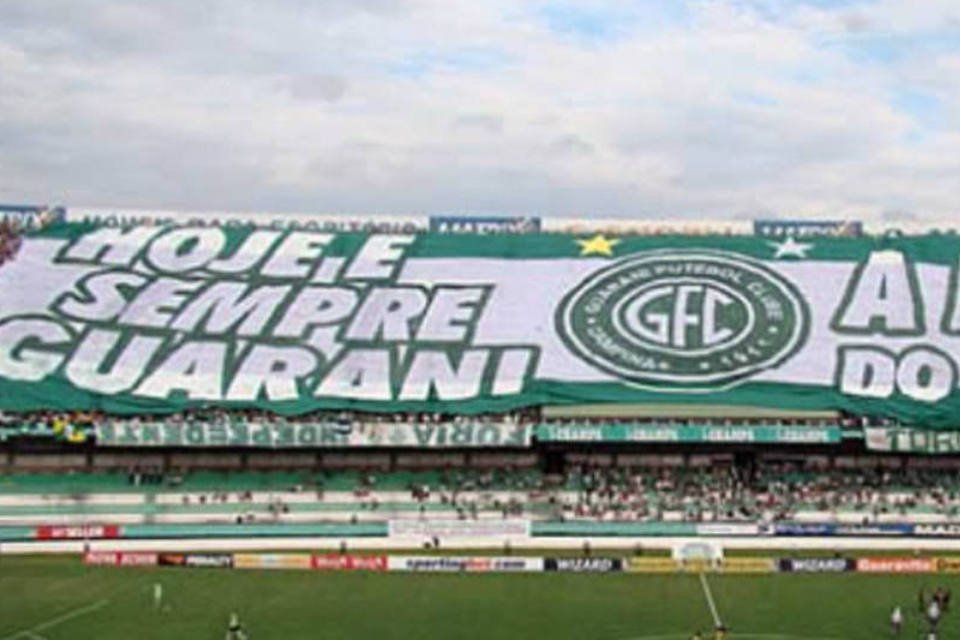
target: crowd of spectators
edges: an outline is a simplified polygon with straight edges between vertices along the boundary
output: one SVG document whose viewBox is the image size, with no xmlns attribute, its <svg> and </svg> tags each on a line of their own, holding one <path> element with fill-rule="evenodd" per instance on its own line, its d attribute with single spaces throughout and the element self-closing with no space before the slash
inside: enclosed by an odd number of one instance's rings
<svg viewBox="0 0 960 640">
<path fill-rule="evenodd" d="M 18 223 L 14 220 L 5 218 L 0 221 L 0 266 L 14 258 L 20 249 L 22 242 L 22 237 Z"/>
<path fill-rule="evenodd" d="M 857 513 L 868 523 L 883 515 L 907 515 L 913 513 L 930 513 L 953 517 L 960 514 L 960 471 L 901 468 L 831 468 L 809 469 L 796 464 L 774 464 L 749 467 L 715 466 L 704 468 L 679 467 L 650 469 L 589 468 L 572 470 L 564 476 L 563 487 L 568 491 L 566 499 L 555 500 L 555 516 L 561 518 L 576 518 L 653 521 L 673 518 L 692 522 L 711 521 L 768 522 L 793 519 L 804 511 L 824 514 Z"/>
</svg>

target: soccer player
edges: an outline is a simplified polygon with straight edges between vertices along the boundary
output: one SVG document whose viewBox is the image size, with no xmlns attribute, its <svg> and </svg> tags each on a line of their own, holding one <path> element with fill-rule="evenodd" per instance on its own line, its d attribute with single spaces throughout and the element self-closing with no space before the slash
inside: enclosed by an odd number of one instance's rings
<svg viewBox="0 0 960 640">
<path fill-rule="evenodd" d="M 890 620 L 892 635 L 899 636 L 902 630 L 903 621 L 903 617 L 901 609 L 899 606 L 895 606 L 891 614 Z"/>
<path fill-rule="evenodd" d="M 248 640 L 248 636 L 246 632 L 243 628 L 236 613 L 231 613 L 230 616 L 227 633 L 224 640 Z"/>
<path fill-rule="evenodd" d="M 926 610 L 926 615 L 929 626 L 929 630 L 931 635 L 935 636 L 942 612 L 940 604 L 938 600 L 934 598 L 929 603 Z"/>
<path fill-rule="evenodd" d="M 938 604 L 941 610 L 941 612 L 946 613 L 948 609 L 950 598 L 950 592 L 941 586 L 938 586 L 934 593 L 933 598 Z"/>
<path fill-rule="evenodd" d="M 161 583 L 157 582 L 153 584 L 153 602 L 155 611 L 160 611 L 162 607 L 163 593 L 163 588 Z"/>
<path fill-rule="evenodd" d="M 715 629 L 714 640 L 726 640 L 727 636 L 727 628 L 722 624 L 718 624 Z"/>
</svg>

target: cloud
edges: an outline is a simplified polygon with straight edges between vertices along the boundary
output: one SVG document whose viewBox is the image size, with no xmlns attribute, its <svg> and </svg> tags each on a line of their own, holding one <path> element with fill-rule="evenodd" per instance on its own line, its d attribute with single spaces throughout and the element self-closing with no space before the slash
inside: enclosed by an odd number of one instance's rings
<svg viewBox="0 0 960 640">
<path fill-rule="evenodd" d="M 131 0 L 13 0 L 0 4 L 0 200 L 167 208 L 387 212 L 463 211 L 613 216 L 886 215 L 950 216 L 955 212 L 955 186 L 960 180 L 960 19 L 955 0 L 843 2 L 751 0 L 532 3 L 503 0 L 454 4 L 441 0 L 281 0 L 267 4 L 244 0 L 146 2 Z"/>
<path fill-rule="evenodd" d="M 335 102 L 341 99 L 346 93 L 348 86 L 347 80 L 342 76 L 331 74 L 311 74 L 294 76 L 288 79 L 285 84 L 293 98 L 306 101 L 319 100 L 329 102 Z"/>
</svg>

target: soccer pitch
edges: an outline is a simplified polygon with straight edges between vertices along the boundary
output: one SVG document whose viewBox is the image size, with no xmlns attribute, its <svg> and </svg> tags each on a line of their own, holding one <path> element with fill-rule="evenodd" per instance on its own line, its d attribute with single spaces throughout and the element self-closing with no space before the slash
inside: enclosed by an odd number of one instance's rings
<svg viewBox="0 0 960 640">
<path fill-rule="evenodd" d="M 903 638 L 920 638 L 922 628 L 916 602 L 918 589 L 940 585 L 957 590 L 960 579 L 939 575 L 788 574 L 732 575 L 547 574 L 509 575 L 335 573 L 284 571 L 239 571 L 207 569 L 87 567 L 76 557 L 4 557 L 0 558 L 0 640 L 184 640 L 223 639 L 230 611 L 238 612 L 253 640 L 350 639 L 416 638 L 420 640 L 684 640 L 696 629 L 707 631 L 713 626 L 712 597 L 717 614 L 730 629 L 729 639 L 780 640 L 872 640 L 889 637 L 888 617 L 894 604 L 902 605 L 907 618 Z M 941 625 L 941 639 L 960 636 L 960 613 L 950 611 Z M 153 606 L 153 584 L 163 585 L 164 599 L 160 611 Z"/>
</svg>

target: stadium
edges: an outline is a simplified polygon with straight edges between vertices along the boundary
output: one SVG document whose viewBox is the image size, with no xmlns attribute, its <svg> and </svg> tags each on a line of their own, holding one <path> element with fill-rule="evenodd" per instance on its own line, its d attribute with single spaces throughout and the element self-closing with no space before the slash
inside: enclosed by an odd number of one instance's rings
<svg viewBox="0 0 960 640">
<path fill-rule="evenodd" d="M 960 323 L 960 242 L 950 224 L 896 227 L 852 220 L 771 220 L 685 223 L 490 216 L 342 216 L 167 212 L 11 205 L 0 207 L 0 619 L 0 640 L 224 637 L 268 638 L 400 638 L 654 640 L 701 638 L 813 640 L 957 635 L 960 623 L 948 605 L 960 571 L 960 397 L 957 389 Z"/>
</svg>

